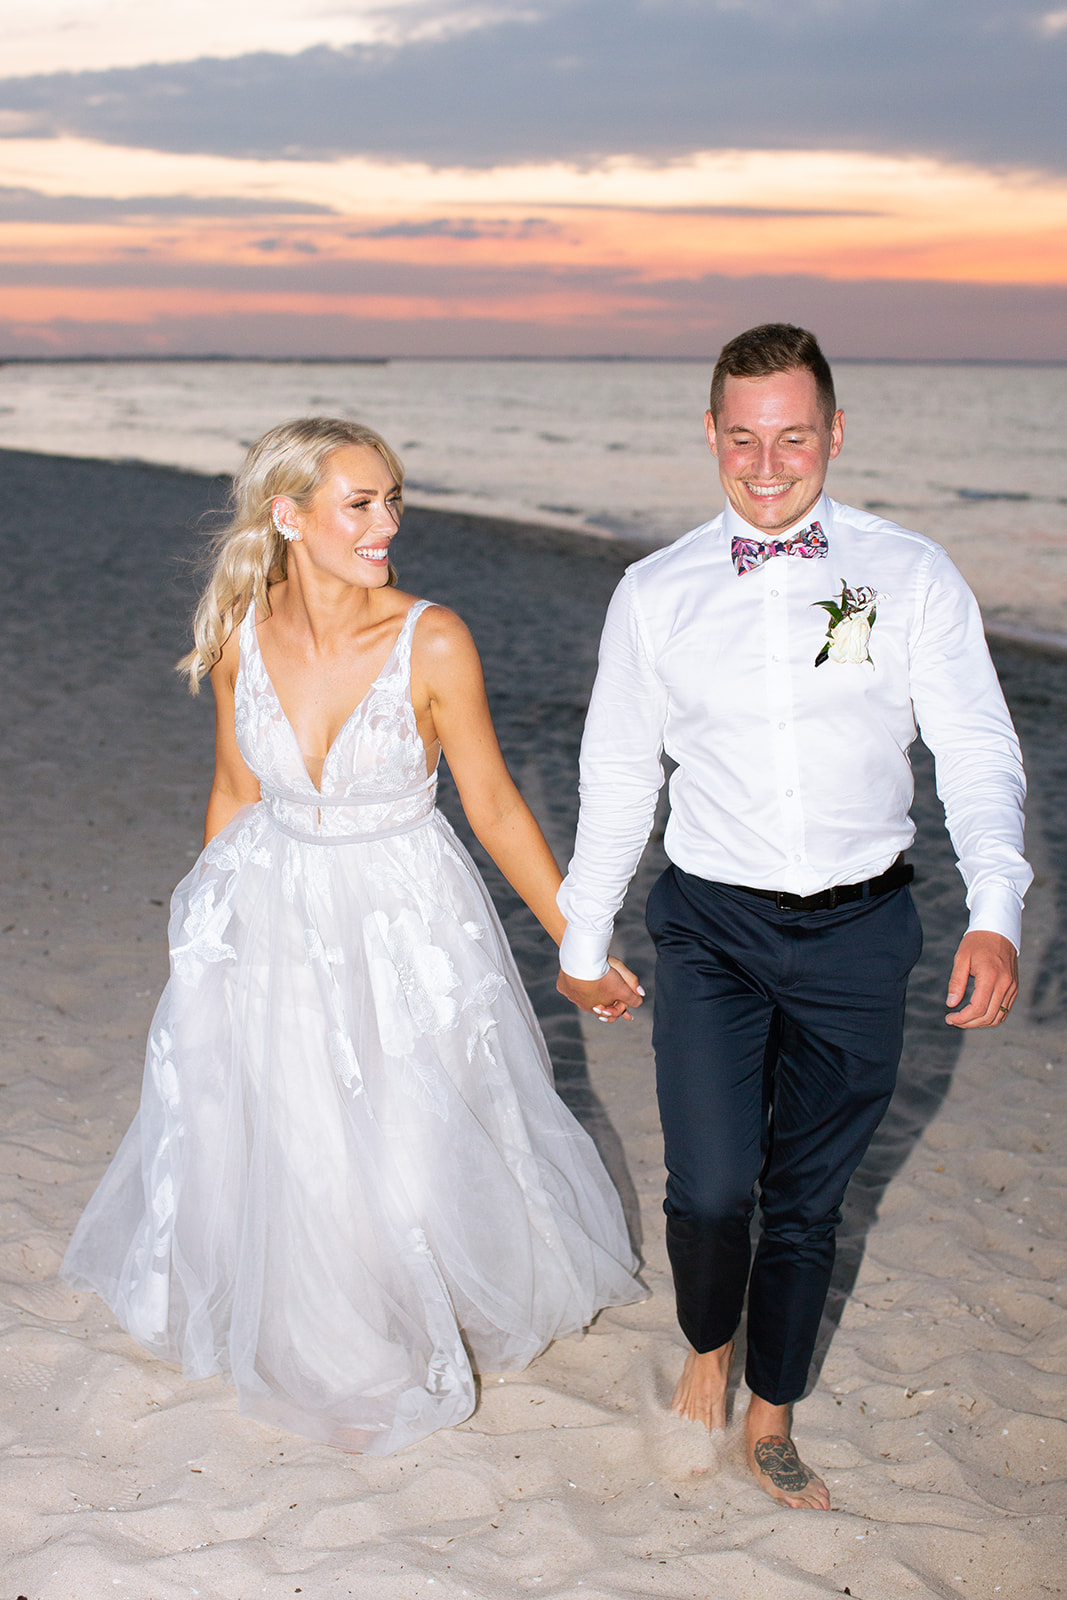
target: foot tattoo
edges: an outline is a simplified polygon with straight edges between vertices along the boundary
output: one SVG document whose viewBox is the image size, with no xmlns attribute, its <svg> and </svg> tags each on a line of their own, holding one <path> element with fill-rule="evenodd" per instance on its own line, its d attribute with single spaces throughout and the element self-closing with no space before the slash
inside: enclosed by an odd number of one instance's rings
<svg viewBox="0 0 1067 1600">
<path fill-rule="evenodd" d="M 757 1466 L 775 1486 L 785 1494 L 796 1494 L 801 1492 L 811 1483 L 815 1476 L 802 1462 L 791 1439 L 770 1435 L 755 1444 L 754 1455 Z"/>
</svg>

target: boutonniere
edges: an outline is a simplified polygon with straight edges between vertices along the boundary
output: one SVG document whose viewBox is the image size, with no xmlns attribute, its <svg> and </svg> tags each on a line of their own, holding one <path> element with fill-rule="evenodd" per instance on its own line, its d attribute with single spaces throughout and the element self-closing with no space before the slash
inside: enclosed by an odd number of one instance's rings
<svg viewBox="0 0 1067 1600">
<path fill-rule="evenodd" d="M 825 640 L 815 660 L 816 668 L 828 660 L 840 663 L 861 664 L 872 663 L 868 648 L 871 631 L 876 619 L 876 603 L 882 597 L 868 585 L 851 590 L 843 580 L 840 599 L 813 602 L 828 613 L 830 619 Z"/>
</svg>

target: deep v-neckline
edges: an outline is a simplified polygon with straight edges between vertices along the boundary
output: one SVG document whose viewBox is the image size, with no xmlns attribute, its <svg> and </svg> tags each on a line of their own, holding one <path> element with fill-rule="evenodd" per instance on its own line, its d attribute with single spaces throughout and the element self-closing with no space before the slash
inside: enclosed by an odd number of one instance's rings
<svg viewBox="0 0 1067 1600">
<path fill-rule="evenodd" d="M 277 708 L 285 728 L 290 736 L 304 776 L 316 795 L 321 797 L 323 793 L 322 785 L 331 756 L 351 724 L 386 675 L 397 653 L 411 617 L 419 604 L 416 600 L 405 615 L 395 641 L 377 674 L 345 719 L 329 745 L 323 761 L 318 785 L 312 778 L 295 729 L 283 705 L 265 662 L 258 638 L 258 625 L 255 615 L 254 608 L 250 608 L 250 627 L 261 672 Z"/>
</svg>

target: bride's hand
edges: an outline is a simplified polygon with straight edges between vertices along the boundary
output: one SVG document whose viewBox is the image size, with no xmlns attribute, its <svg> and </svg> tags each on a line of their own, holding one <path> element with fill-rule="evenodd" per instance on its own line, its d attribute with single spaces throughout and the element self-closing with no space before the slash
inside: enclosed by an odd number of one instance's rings
<svg viewBox="0 0 1067 1600">
<path fill-rule="evenodd" d="M 632 1002 L 635 1006 L 641 1005 L 645 992 L 639 982 L 636 974 L 617 958 L 609 956 L 608 961 L 609 967 L 619 974 L 633 994 L 634 998 Z"/>
<path fill-rule="evenodd" d="M 635 973 L 616 958 L 608 956 L 609 968 L 621 978 L 630 992 L 625 1003 L 620 1000 L 604 1005 L 595 1005 L 593 1009 L 599 1020 L 611 1022 L 622 1020 L 633 1020 L 628 1006 L 638 1007 L 643 1003 L 644 992 Z"/>
</svg>

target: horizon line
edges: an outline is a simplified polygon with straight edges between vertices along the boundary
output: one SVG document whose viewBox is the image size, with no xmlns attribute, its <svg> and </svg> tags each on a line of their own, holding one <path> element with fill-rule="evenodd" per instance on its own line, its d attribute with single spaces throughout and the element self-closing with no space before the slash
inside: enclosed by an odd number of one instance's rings
<svg viewBox="0 0 1067 1600">
<path fill-rule="evenodd" d="M 301 365 L 387 365 L 394 362 L 433 361 L 447 362 L 638 363 L 666 362 L 684 364 L 704 364 L 715 358 L 710 351 L 702 355 L 608 353 L 540 354 L 503 354 L 301 355 L 240 354 L 216 352 L 188 353 L 136 353 L 40 355 L 36 354 L 0 354 L 0 366 L 25 365 L 210 363 Z M 827 360 L 841 364 L 1020 367 L 1051 368 L 1067 366 L 1067 358 L 1040 358 L 1032 357 L 843 355 L 827 353 Z"/>
</svg>

